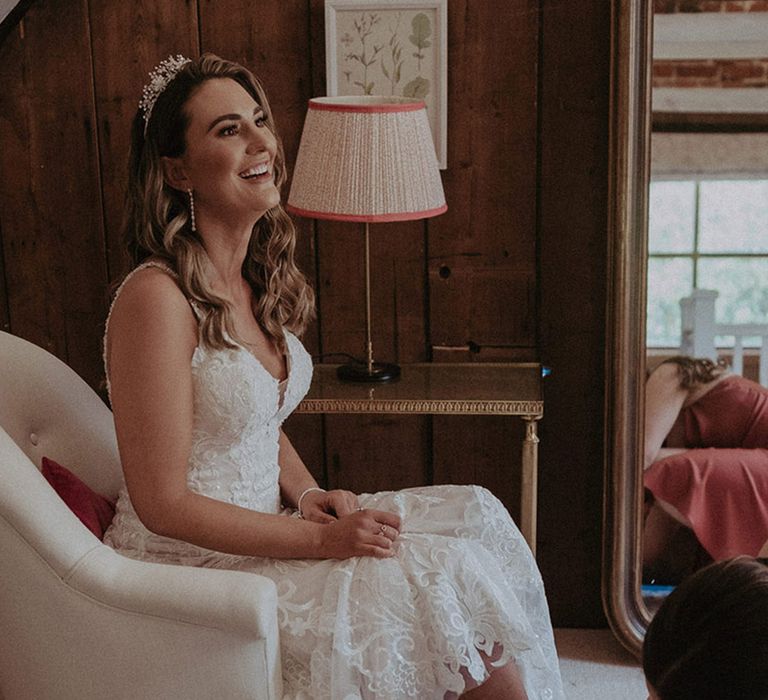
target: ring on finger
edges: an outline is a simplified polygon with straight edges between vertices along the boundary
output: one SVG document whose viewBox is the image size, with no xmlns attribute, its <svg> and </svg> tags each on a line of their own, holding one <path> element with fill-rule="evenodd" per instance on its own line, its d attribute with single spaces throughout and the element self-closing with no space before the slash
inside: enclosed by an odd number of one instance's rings
<svg viewBox="0 0 768 700">
<path fill-rule="evenodd" d="M 387 527 L 386 525 L 382 524 L 379 529 L 379 533 L 382 535 L 386 535 Z"/>
</svg>

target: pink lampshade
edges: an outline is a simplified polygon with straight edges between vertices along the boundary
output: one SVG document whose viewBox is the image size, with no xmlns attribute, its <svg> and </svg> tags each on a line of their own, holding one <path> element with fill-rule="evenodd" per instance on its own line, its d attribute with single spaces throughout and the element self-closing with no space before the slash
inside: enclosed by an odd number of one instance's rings
<svg viewBox="0 0 768 700">
<path fill-rule="evenodd" d="M 445 212 L 447 208 L 424 101 L 396 97 L 348 96 L 310 99 L 286 209 L 298 215 L 313 218 L 363 222 L 401 221 L 432 217 Z"/>
</svg>

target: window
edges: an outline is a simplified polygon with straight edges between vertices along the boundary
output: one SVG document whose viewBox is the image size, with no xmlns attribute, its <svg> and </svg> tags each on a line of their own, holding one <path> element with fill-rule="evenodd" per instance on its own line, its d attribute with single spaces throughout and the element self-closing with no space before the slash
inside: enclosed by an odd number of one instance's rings
<svg viewBox="0 0 768 700">
<path fill-rule="evenodd" d="M 717 290 L 716 317 L 720 323 L 768 323 L 768 179 L 702 179 L 668 180 L 656 179 L 650 185 L 647 342 L 648 347 L 675 348 L 680 345 L 680 317 L 679 300 L 696 288 Z M 732 339 L 718 338 L 718 346 L 732 346 Z"/>
</svg>

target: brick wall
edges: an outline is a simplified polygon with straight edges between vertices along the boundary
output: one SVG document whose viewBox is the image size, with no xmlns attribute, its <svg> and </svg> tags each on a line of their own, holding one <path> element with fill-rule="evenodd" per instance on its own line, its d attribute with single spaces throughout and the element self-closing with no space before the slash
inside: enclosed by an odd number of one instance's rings
<svg viewBox="0 0 768 700">
<path fill-rule="evenodd" d="M 756 59 L 686 60 L 655 60 L 653 64 L 653 87 L 718 87 L 722 88 L 735 87 L 768 87 L 768 58 Z"/>
<path fill-rule="evenodd" d="M 704 12 L 768 12 L 768 0 L 654 0 L 654 12 L 662 14 Z"/>
<path fill-rule="evenodd" d="M 768 57 L 753 59 L 674 60 L 655 60 L 653 64 L 653 87 L 716 87 L 723 88 L 768 87 Z M 711 13 L 728 12 L 732 13 L 761 12 L 768 12 L 768 0 L 654 0 L 654 12 L 658 14 L 689 13 Z"/>
</svg>

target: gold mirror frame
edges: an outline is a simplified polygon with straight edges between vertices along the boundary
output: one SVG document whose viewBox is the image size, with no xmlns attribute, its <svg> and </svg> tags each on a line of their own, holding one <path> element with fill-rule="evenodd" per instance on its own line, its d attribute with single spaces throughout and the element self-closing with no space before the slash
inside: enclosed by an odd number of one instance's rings
<svg viewBox="0 0 768 700">
<path fill-rule="evenodd" d="M 644 402 L 647 215 L 651 104 L 652 4 L 646 0 L 615 0 L 612 5 L 611 90 L 609 143 L 608 286 L 606 376 L 606 454 L 604 496 L 604 532 L 602 593 L 605 612 L 615 636 L 634 654 L 639 655 L 650 616 L 640 594 L 641 561 L 642 443 Z"/>
</svg>

